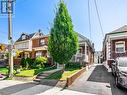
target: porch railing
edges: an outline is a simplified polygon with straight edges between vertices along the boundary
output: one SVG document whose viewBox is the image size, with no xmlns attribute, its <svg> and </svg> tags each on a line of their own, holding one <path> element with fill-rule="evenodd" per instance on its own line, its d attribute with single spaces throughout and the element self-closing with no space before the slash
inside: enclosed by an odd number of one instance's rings
<svg viewBox="0 0 127 95">
<path fill-rule="evenodd" d="M 85 54 L 79 53 L 78 53 L 74 55 L 71 60 L 73 62 L 85 62 Z"/>
</svg>

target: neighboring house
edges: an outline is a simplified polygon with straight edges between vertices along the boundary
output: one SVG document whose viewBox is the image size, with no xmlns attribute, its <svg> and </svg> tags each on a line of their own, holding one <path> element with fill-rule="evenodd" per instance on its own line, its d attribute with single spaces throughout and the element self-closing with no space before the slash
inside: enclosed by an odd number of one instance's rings
<svg viewBox="0 0 127 95">
<path fill-rule="evenodd" d="M 5 67 L 6 66 L 8 62 L 7 58 L 8 46 L 9 45 L 5 44 L 0 43 L 0 67 Z"/>
<path fill-rule="evenodd" d="M 48 46 L 48 35 L 43 35 L 36 37 L 32 38 L 32 58 L 37 58 L 35 57 L 41 56 L 48 57 L 48 50 L 47 52 L 48 47 L 47 44 Z"/>
<path fill-rule="evenodd" d="M 16 51 L 19 51 L 20 53 L 17 59 L 16 57 L 14 60 L 14 64 L 19 64 L 21 60 L 21 58 L 25 58 L 30 57 L 31 58 L 35 58 L 34 53 L 33 53 L 35 49 L 34 48 L 35 44 L 36 44 L 38 43 L 33 44 L 34 39 L 38 38 L 43 36 L 43 35 L 40 30 L 38 32 L 30 34 L 22 33 L 19 39 L 15 42 L 14 46 Z"/>
<path fill-rule="evenodd" d="M 102 51 L 95 51 L 94 56 L 94 63 L 102 63 Z"/>
<path fill-rule="evenodd" d="M 90 63 L 94 63 L 94 53 L 95 49 L 94 51 L 94 45 L 89 39 L 78 33 L 79 46 L 79 50 L 77 52 L 73 57 L 71 61 L 76 62 L 87 63 L 92 64 Z"/>
<path fill-rule="evenodd" d="M 6 59 L 6 54 L 8 51 L 8 46 L 9 45 L 0 43 L 0 59 Z"/>
<path fill-rule="evenodd" d="M 21 58 L 26 58 L 28 57 L 35 58 L 39 56 L 43 56 L 48 58 L 49 63 L 52 63 L 52 60 L 49 55 L 48 50 L 48 39 L 49 35 L 43 35 L 39 30 L 39 32 L 31 34 L 27 35 L 29 34 L 22 33 L 20 37 L 15 43 L 15 49 L 20 51 L 20 55 L 18 59 L 17 57 L 14 62 L 15 62 L 15 64 L 21 63 L 20 62 Z M 80 47 L 78 51 L 74 57 L 72 59 L 73 62 L 78 62 L 93 63 L 94 61 L 94 48 L 93 43 L 90 42 L 89 39 L 88 39 L 80 34 L 78 34 L 79 41 L 79 45 Z"/>
<path fill-rule="evenodd" d="M 105 38 L 103 42 L 103 59 L 104 63 L 109 64 L 112 62 L 112 59 L 116 59 L 118 57 L 123 57 L 127 56 L 127 25 L 124 26 L 116 30 L 106 34 L 105 37 Z"/>
<path fill-rule="evenodd" d="M 17 50 L 21 52 L 19 58 L 23 58 L 32 57 L 33 48 L 32 44 L 33 46 L 32 42 L 33 44 L 33 39 L 41 37 L 43 35 L 40 31 L 40 29 L 38 32 L 30 34 L 22 33 L 20 37 L 15 43 L 14 46 L 16 51 Z"/>
</svg>

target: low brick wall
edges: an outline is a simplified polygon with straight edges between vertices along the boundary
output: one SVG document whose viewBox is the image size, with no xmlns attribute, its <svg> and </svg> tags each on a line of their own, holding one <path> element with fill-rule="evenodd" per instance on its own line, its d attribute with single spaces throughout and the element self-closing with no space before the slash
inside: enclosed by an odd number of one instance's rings
<svg viewBox="0 0 127 95">
<path fill-rule="evenodd" d="M 66 86 L 68 87 L 69 86 L 82 74 L 86 69 L 87 68 L 82 68 L 81 70 L 75 73 L 67 78 L 67 82 Z"/>
</svg>

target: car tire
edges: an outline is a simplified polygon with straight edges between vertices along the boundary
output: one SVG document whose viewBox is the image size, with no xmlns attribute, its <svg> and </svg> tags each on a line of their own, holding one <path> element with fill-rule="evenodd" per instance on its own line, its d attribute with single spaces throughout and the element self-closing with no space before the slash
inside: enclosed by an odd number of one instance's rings
<svg viewBox="0 0 127 95">
<path fill-rule="evenodd" d="M 118 77 L 115 77 L 115 85 L 119 88 L 120 88 L 119 79 Z"/>
</svg>

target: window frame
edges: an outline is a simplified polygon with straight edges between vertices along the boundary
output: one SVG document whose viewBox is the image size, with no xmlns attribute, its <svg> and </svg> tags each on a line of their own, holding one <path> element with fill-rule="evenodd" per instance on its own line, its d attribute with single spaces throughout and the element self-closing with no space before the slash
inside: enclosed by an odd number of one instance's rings
<svg viewBox="0 0 127 95">
<path fill-rule="evenodd" d="M 45 39 L 40 39 L 40 46 L 42 46 L 46 44 L 45 41 Z M 42 43 L 42 41 L 43 41 L 43 42 Z"/>
<path fill-rule="evenodd" d="M 115 42 L 115 53 L 125 53 L 125 41 L 118 41 L 116 42 Z M 124 45 L 123 50 L 124 48 L 123 52 L 120 52 L 116 50 L 117 47 L 118 48 L 117 46 L 116 48 L 116 43 L 117 45 L 118 43 L 122 43 Z"/>
</svg>

